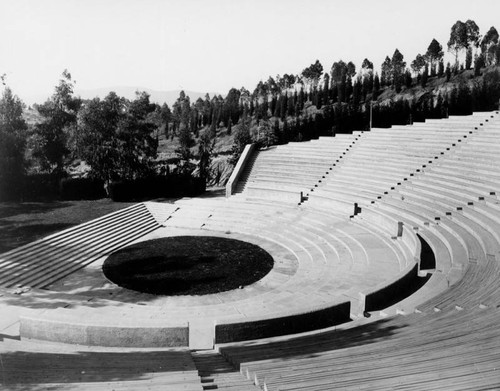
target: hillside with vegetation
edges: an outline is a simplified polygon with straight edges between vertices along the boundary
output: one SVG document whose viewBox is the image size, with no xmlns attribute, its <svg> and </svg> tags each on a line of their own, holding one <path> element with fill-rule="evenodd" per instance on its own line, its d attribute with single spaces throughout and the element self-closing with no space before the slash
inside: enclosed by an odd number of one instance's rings
<svg viewBox="0 0 500 391">
<path fill-rule="evenodd" d="M 119 181 L 130 181 L 157 176 L 199 177 L 209 185 L 223 186 L 246 143 L 253 142 L 263 147 L 295 141 L 304 141 L 319 137 L 369 128 L 371 115 L 373 127 L 385 127 L 397 124 L 408 124 L 428 118 L 439 118 L 497 108 L 500 96 L 500 48 L 498 32 L 493 26 L 482 36 L 474 21 L 458 21 L 451 27 L 447 50 L 454 55 L 454 61 L 445 63 L 443 45 L 434 38 L 424 52 L 411 61 L 406 61 L 399 49 L 387 56 L 377 71 L 370 59 L 365 59 L 359 68 L 351 61 L 336 60 L 328 70 L 318 61 L 303 69 L 300 73 L 271 76 L 265 81 L 260 81 L 253 90 L 232 88 L 224 96 L 207 94 L 193 102 L 182 90 L 172 107 L 151 102 L 147 92 L 137 92 L 135 99 L 126 99 L 111 91 L 106 97 L 84 100 L 74 95 L 74 83 L 69 72 L 65 71 L 51 98 L 45 102 L 28 108 L 7 87 L 0 102 L 0 179 L 3 189 L 15 190 L 20 178 L 31 175 L 64 176 L 84 176 L 108 184 Z"/>
</svg>

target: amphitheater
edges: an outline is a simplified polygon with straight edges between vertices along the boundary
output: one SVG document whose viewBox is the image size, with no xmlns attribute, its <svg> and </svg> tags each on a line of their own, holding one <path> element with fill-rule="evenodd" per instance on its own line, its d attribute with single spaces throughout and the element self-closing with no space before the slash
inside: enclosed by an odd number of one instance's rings
<svg viewBox="0 0 500 391">
<path fill-rule="evenodd" d="M 225 196 L 183 199 L 173 203 L 140 203 L 0 255 L 0 382 L 2 390 L 260 390 L 471 390 L 500 389 L 500 253 L 500 115 L 495 111 L 369 131 L 360 131 L 259 150 L 247 146 L 227 186 Z M 126 290 L 106 280 L 101 267 L 108 254 L 135 242 L 178 235 L 216 236 L 241 240 L 260 246 L 274 257 L 274 268 L 256 283 L 230 291 L 201 296 L 154 296 Z"/>
</svg>

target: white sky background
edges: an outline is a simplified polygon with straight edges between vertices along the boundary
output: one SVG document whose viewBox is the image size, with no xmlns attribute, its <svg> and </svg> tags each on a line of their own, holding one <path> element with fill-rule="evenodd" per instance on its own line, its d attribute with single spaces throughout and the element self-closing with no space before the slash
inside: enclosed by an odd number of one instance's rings
<svg viewBox="0 0 500 391">
<path fill-rule="evenodd" d="M 365 56 L 373 62 L 377 71 L 386 55 L 391 57 L 396 47 L 401 51 L 408 66 L 418 53 L 424 54 L 433 37 L 441 43 L 445 51 L 451 27 L 458 20 L 474 19 L 483 35 L 493 25 L 500 31 L 500 0 L 428 0 L 414 1 L 392 0 L 351 1 L 343 0 L 61 0 L 0 0 L 0 73 L 7 73 L 7 83 L 19 97 L 29 104 L 34 98 L 52 93 L 64 69 L 68 69 L 81 89 L 121 86 L 143 87 L 158 90 L 182 89 L 203 92 L 214 91 L 224 94 L 232 87 L 245 87 L 252 92 L 259 80 L 266 80 L 270 74 L 299 73 L 318 58 L 327 72 L 336 60 L 353 61 L 358 70 Z"/>
</svg>

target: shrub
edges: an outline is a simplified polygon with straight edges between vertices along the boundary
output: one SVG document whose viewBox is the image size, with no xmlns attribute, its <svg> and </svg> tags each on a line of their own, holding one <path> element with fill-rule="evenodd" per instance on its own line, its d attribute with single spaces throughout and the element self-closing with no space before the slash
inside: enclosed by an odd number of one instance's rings
<svg viewBox="0 0 500 391">
<path fill-rule="evenodd" d="M 144 200 L 158 198 L 166 198 L 188 196 L 195 196 L 203 193 L 206 189 L 205 179 L 186 175 L 169 175 L 167 176 L 153 176 L 139 179 L 132 181 L 116 181 L 111 183 L 108 189 L 110 197 L 114 201 L 133 201 Z"/>
<path fill-rule="evenodd" d="M 43 201 L 57 199 L 59 195 L 59 183 L 64 174 L 51 173 L 51 174 L 43 173 L 45 174 L 33 174 L 25 176 L 22 181 L 21 191 L 17 198 L 23 201 Z"/>
</svg>

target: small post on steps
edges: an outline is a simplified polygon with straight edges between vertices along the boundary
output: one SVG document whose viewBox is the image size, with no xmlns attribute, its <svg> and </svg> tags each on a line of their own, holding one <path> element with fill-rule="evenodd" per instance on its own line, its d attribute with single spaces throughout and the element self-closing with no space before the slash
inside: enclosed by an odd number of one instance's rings
<svg viewBox="0 0 500 391">
<path fill-rule="evenodd" d="M 402 237 L 403 233 L 403 222 L 398 222 L 397 238 L 398 237 Z"/>
<path fill-rule="evenodd" d="M 372 112 L 373 106 L 373 102 L 371 99 L 370 104 L 370 118 L 369 129 L 371 132 L 372 128 L 372 118 L 373 114 Z"/>
</svg>

